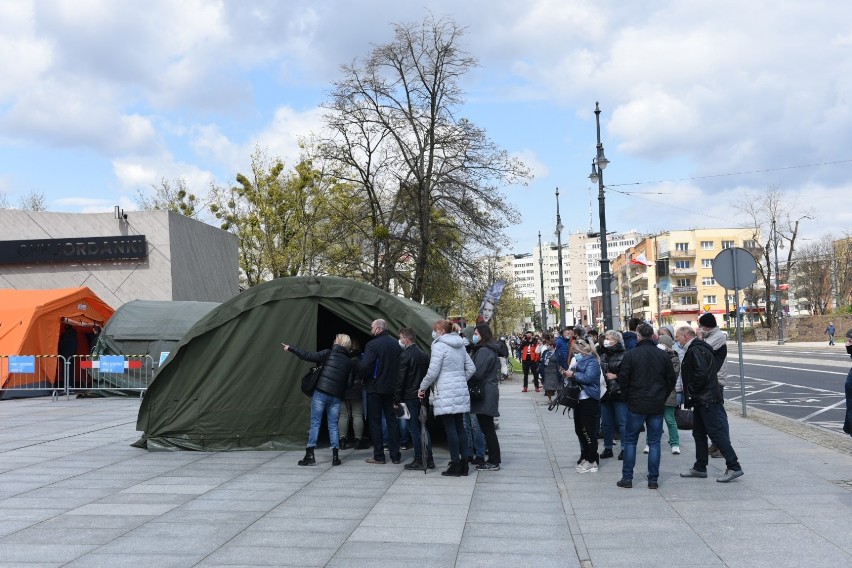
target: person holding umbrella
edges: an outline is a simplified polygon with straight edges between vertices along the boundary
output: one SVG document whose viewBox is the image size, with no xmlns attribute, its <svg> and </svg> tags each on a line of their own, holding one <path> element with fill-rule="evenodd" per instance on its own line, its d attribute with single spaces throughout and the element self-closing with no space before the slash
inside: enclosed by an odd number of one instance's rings
<svg viewBox="0 0 852 568">
<path fill-rule="evenodd" d="M 508 356 L 508 350 L 504 342 L 494 339 L 490 327 L 486 324 L 478 324 L 472 336 L 472 342 L 474 346 L 473 355 L 473 362 L 476 369 L 469 382 L 478 384 L 482 386 L 482 397 L 478 400 L 471 400 L 471 413 L 475 414 L 483 432 L 488 453 L 488 460 L 475 468 L 479 471 L 499 471 L 501 462 L 500 447 L 494 424 L 494 418 L 499 416 L 499 383 L 501 371 L 499 358 Z"/>
<path fill-rule="evenodd" d="M 425 375 L 429 365 L 429 357 L 416 343 L 416 335 L 414 330 L 410 328 L 403 328 L 398 331 L 400 345 L 403 349 L 400 355 L 399 368 L 399 373 L 394 394 L 394 405 L 398 407 L 401 402 L 405 403 L 409 410 L 412 419 L 419 419 L 421 410 L 421 401 L 417 395 L 420 383 Z M 413 427 L 410 429 L 414 450 L 414 457 L 412 462 L 405 465 L 404 470 L 435 469 L 430 440 L 427 433 L 425 443 L 421 436 L 421 428 Z M 425 408 L 428 403 L 428 399 L 424 398 L 422 404 Z"/>
<path fill-rule="evenodd" d="M 437 320 L 433 325 L 433 341 L 429 366 L 426 374 L 421 382 L 417 397 L 423 400 L 428 389 L 432 390 L 431 400 L 435 416 L 441 419 L 446 432 L 450 453 L 448 468 L 441 475 L 459 477 L 469 473 L 469 463 L 462 457 L 467 455 L 467 441 L 464 427 L 463 414 L 470 411 L 470 399 L 467 382 L 475 371 L 474 363 L 466 351 L 461 337 L 452 332 L 452 323 L 447 320 Z"/>
</svg>

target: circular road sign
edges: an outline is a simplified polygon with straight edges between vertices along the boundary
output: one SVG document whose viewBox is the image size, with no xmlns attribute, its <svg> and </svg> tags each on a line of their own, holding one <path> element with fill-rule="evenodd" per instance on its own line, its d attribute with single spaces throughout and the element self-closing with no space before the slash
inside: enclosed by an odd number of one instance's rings
<svg viewBox="0 0 852 568">
<path fill-rule="evenodd" d="M 713 261 L 712 270 L 715 280 L 727 289 L 741 290 L 753 284 L 757 278 L 757 264 L 753 256 L 746 249 L 738 247 L 731 247 L 721 251 Z"/>
</svg>

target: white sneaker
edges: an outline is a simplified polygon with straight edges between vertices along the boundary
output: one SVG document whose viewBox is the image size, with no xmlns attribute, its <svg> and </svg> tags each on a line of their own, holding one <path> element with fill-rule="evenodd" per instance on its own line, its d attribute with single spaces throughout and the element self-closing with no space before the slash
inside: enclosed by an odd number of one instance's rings
<svg viewBox="0 0 852 568">
<path fill-rule="evenodd" d="M 649 454 L 650 449 L 649 446 L 650 445 L 646 445 L 643 452 L 645 454 Z"/>
<path fill-rule="evenodd" d="M 591 473 L 598 472 L 598 468 L 597 463 L 584 462 L 575 470 L 579 473 Z"/>
<path fill-rule="evenodd" d="M 672 454 L 679 455 L 681 452 L 680 447 L 676 445 L 674 446 L 672 446 L 671 451 Z"/>
<path fill-rule="evenodd" d="M 575 469 L 577 472 L 581 472 L 581 470 L 583 470 L 587 467 L 589 462 L 588 463 L 585 459 L 583 460 L 582 460 L 580 464 L 577 465 Z"/>
</svg>

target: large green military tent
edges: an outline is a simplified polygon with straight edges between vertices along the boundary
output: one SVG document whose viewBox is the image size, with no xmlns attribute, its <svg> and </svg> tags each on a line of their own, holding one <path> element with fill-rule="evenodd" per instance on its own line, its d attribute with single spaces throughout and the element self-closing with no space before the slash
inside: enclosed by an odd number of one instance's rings
<svg viewBox="0 0 852 568">
<path fill-rule="evenodd" d="M 280 344 L 284 342 L 314 351 L 330 347 L 337 333 L 346 333 L 362 345 L 369 339 L 370 323 L 376 319 L 385 319 L 392 334 L 402 327 L 413 327 L 421 347 L 428 348 L 431 343 L 431 324 L 440 317 L 429 308 L 382 291 L 367 284 L 337 277 L 292 277 L 279 279 L 254 287 L 219 306 L 193 326 L 173 351 L 147 390 L 139 412 L 137 428 L 145 434 L 137 445 L 153 450 L 189 449 L 214 451 L 248 449 L 282 450 L 305 447 L 311 400 L 300 391 L 300 379 L 312 366 L 283 351 Z"/>
</svg>

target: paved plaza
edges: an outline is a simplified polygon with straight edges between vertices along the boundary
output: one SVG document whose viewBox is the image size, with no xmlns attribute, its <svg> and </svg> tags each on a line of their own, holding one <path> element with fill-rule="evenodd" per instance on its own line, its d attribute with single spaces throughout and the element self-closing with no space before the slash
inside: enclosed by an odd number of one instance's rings
<svg viewBox="0 0 852 568">
<path fill-rule="evenodd" d="M 852 567 L 852 445 L 848 437 L 758 412 L 741 419 L 735 405 L 729 408 L 732 439 L 746 474 L 730 485 L 713 480 L 724 470 L 723 460 L 711 460 L 708 479 L 681 479 L 678 474 L 692 466 L 693 443 L 689 432 L 682 433 L 683 455 L 673 457 L 664 444 L 659 490 L 646 489 L 644 455 L 639 455 L 633 489 L 618 489 L 621 461 L 603 460 L 599 473 L 577 474 L 574 469 L 579 452 L 571 418 L 548 411 L 541 394 L 521 392 L 517 379 L 501 385 L 500 437 L 504 469 L 458 478 L 404 471 L 401 465 L 370 465 L 363 462 L 372 451 L 342 451 L 343 466 L 332 468 L 330 450 L 318 449 L 318 466 L 302 468 L 295 463 L 304 452 L 152 453 L 129 447 L 140 435 L 134 430 L 139 400 L 121 398 L 52 400 L 47 398 L 0 402 L 0 567 L 122 567 L 357 566 L 654 567 Z M 435 451 L 439 467 L 447 462 L 446 451 Z"/>
</svg>

